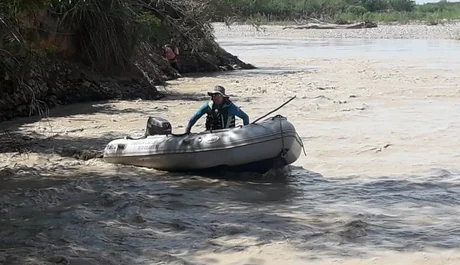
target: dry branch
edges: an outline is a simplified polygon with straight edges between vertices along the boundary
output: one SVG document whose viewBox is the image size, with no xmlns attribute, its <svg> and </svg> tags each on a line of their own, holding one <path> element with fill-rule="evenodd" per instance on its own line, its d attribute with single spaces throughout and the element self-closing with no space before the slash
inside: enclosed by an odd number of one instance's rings
<svg viewBox="0 0 460 265">
<path fill-rule="evenodd" d="M 378 24 L 371 22 L 360 22 L 362 23 L 357 23 L 348 25 L 336 24 L 323 24 L 311 23 L 303 25 L 293 26 L 286 26 L 282 28 L 285 29 L 355 29 L 372 28 L 376 28 Z"/>
</svg>

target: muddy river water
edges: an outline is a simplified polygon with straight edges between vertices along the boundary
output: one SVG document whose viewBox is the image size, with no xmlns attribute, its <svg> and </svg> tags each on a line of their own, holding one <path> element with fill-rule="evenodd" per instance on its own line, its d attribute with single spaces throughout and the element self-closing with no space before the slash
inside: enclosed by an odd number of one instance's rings
<svg viewBox="0 0 460 265">
<path fill-rule="evenodd" d="M 261 68 L 255 70 L 216 74 L 186 76 L 161 89 L 170 96 L 160 101 L 143 101 L 101 102 L 53 108 L 48 119 L 19 119 L 1 124 L 2 128 L 18 129 L 29 135 L 41 138 L 24 153 L 0 153 L 0 264 L 318 264 L 460 264 L 460 220 L 458 216 L 460 199 L 460 43 L 448 40 L 344 40 L 295 38 L 291 36 L 262 37 L 244 36 L 237 37 L 217 36 L 224 49 Z M 235 103 L 243 108 L 252 120 L 276 107 L 296 94 L 296 99 L 278 112 L 294 123 L 306 146 L 307 154 L 283 171 L 272 171 L 264 175 L 244 174 L 239 175 L 203 176 L 174 174 L 136 167 L 109 165 L 99 159 L 79 160 L 72 157 L 76 150 L 102 148 L 110 139 L 143 131 L 148 115 L 163 116 L 172 122 L 174 132 L 182 132 L 190 116 L 207 98 L 205 92 L 217 84 L 225 86 Z M 192 131 L 202 130 L 204 122 L 202 118 Z"/>
</svg>

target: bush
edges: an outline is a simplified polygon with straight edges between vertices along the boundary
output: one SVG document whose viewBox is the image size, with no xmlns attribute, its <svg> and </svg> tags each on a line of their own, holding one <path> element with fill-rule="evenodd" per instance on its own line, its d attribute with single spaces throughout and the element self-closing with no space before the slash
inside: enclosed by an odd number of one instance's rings
<svg viewBox="0 0 460 265">
<path fill-rule="evenodd" d="M 409 0 L 390 0 L 389 3 L 393 10 L 396 11 L 402 12 L 403 11 L 407 12 L 411 12 L 415 10 L 415 1 Z"/>
<path fill-rule="evenodd" d="M 398 21 L 405 22 L 415 19 L 429 19 L 428 14 L 437 13 L 443 18 L 454 19 L 460 18 L 460 3 L 456 2 L 448 2 L 428 3 L 421 5 L 416 5 L 415 1 L 411 0 L 228 0 L 239 14 L 249 18 L 257 14 L 261 21 L 265 20 L 274 19 L 282 20 L 296 18 L 308 18 L 312 17 L 325 20 L 337 19 L 342 20 L 346 18 L 361 20 L 363 15 L 369 12 L 374 15 L 367 15 L 368 18 L 373 17 L 378 20 L 387 21 Z"/>
<path fill-rule="evenodd" d="M 346 9 L 346 13 L 352 14 L 354 15 L 361 16 L 365 13 L 367 12 L 366 8 L 365 8 L 362 6 L 350 6 Z"/>
</svg>

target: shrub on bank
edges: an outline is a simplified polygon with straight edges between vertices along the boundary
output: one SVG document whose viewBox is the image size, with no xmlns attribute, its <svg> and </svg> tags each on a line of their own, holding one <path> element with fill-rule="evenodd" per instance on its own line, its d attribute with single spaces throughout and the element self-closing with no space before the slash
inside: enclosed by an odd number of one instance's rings
<svg viewBox="0 0 460 265">
<path fill-rule="evenodd" d="M 444 19 L 460 19 L 460 3 L 456 2 L 448 2 L 428 3 L 421 5 L 416 5 L 415 1 L 411 0 L 307 0 L 229 0 L 240 13 L 243 17 L 250 18 L 257 17 L 259 22 L 280 21 L 314 18 L 331 22 L 348 20 L 349 21 L 359 21 L 371 19 L 375 21 L 392 22 L 399 22 L 403 23 L 414 20 L 433 21 L 433 17 L 437 20 Z"/>
<path fill-rule="evenodd" d="M 221 17 L 226 9 L 226 0 L 207 1 L 203 0 L 160 0 L 156 1 L 144 0 L 1 0 L 0 5 L 0 83 L 0 121 L 15 116 L 36 113 L 43 107 L 89 100 L 140 97 L 155 98 L 156 90 L 153 85 L 175 76 L 175 71 L 163 57 L 161 47 L 168 42 L 180 47 L 180 57 L 181 73 L 232 69 L 234 65 L 244 68 L 253 68 L 225 51 L 215 42 L 210 23 L 211 18 Z"/>
</svg>

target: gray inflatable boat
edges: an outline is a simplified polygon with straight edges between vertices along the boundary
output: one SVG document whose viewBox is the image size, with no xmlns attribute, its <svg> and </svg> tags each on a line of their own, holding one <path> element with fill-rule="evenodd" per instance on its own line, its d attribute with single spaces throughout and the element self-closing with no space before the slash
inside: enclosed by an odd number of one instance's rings
<svg viewBox="0 0 460 265">
<path fill-rule="evenodd" d="M 132 165 L 153 168 L 166 171 L 189 171 L 219 168 L 223 167 L 229 169 L 264 172 L 275 166 L 282 167 L 294 163 L 299 157 L 304 147 L 301 139 L 297 133 L 294 126 L 283 116 L 278 115 L 257 123 L 225 130 L 205 131 L 200 133 L 180 134 L 171 134 L 171 124 L 166 120 L 158 117 L 150 117 L 147 126 L 145 136 L 137 138 L 128 137 L 114 140 L 107 144 L 104 151 L 104 160 L 109 163 Z"/>
</svg>

